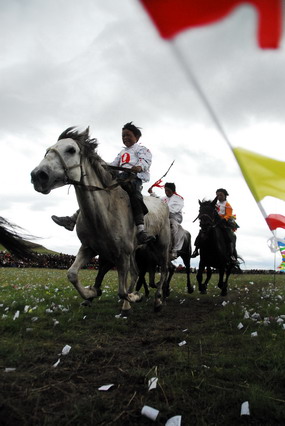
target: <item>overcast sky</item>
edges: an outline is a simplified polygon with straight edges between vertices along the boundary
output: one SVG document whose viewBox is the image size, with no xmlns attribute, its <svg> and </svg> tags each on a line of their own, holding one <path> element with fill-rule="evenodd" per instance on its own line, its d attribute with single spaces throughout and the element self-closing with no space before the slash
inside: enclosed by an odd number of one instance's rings
<svg viewBox="0 0 285 426">
<path fill-rule="evenodd" d="M 50 218 L 52 214 L 61 215 L 73 214 L 77 207 L 74 189 L 66 187 L 54 190 L 48 196 L 35 192 L 30 181 L 30 172 L 43 158 L 46 148 L 54 144 L 61 132 L 70 126 L 90 127 L 91 135 L 99 141 L 98 152 L 105 161 L 112 161 L 121 148 L 121 127 L 130 120 L 142 128 L 141 143 L 152 151 L 151 183 L 160 178 L 174 159 L 174 165 L 165 180 L 176 182 L 177 192 L 185 198 L 184 225 L 194 240 L 198 232 L 198 223 L 193 221 L 198 213 L 198 199 L 214 198 L 217 187 L 226 188 L 240 227 L 237 233 L 237 250 L 245 261 L 244 268 L 274 268 L 274 257 L 267 245 L 267 241 L 272 235 L 245 182 L 230 148 L 217 129 L 189 78 L 189 72 L 194 73 L 233 146 L 243 146 L 250 150 L 285 161 L 284 139 L 285 70 L 284 37 L 279 50 L 260 50 L 256 38 L 257 15 L 254 8 L 248 5 L 241 6 L 225 19 L 213 25 L 185 31 L 169 43 L 161 39 L 138 0 L 31 0 L 0 0 L 0 75 L 1 109 L 0 120 L 1 160 L 1 216 L 21 226 L 29 233 L 41 237 L 40 243 L 50 249 L 75 255 L 81 245 L 75 233 L 57 226 Z M 267 213 L 285 214 L 284 202 L 268 198 L 263 203 Z M 177 57 L 177 51 L 188 65 L 182 66 Z M 276 236 L 284 238 L 285 231 L 279 228 Z M 276 253 L 276 267 L 281 261 L 281 255 Z M 157 194 L 164 196 L 163 190 L 156 190 Z M 196 258 L 191 264 L 198 266 Z M 148 183 L 142 192 L 147 193 Z"/>
</svg>

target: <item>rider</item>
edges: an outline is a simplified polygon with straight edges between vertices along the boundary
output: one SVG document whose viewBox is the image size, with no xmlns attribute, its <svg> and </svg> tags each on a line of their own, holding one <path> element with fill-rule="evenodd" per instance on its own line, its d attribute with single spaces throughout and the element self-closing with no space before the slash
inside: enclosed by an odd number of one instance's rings
<svg viewBox="0 0 285 426">
<path fill-rule="evenodd" d="M 148 235 L 144 229 L 144 216 L 148 211 L 148 210 L 143 201 L 143 197 L 141 192 L 143 183 L 149 181 L 149 171 L 152 160 L 152 154 L 147 148 L 137 143 L 142 135 L 141 130 L 131 122 L 124 124 L 122 131 L 122 139 L 125 146 L 118 154 L 114 160 L 110 165 L 122 167 L 128 169 L 136 174 L 134 178 L 128 182 L 124 182 L 125 179 L 129 177 L 129 173 L 120 171 L 118 175 L 121 187 L 128 193 L 135 223 L 137 227 L 137 239 L 139 244 L 146 244 L 155 238 Z M 62 217 L 52 216 L 53 221 L 57 224 L 71 231 L 74 229 L 79 212 L 79 209 L 71 216 Z"/>
<path fill-rule="evenodd" d="M 222 227 L 224 231 L 225 238 L 229 246 L 230 252 L 231 260 L 236 262 L 237 256 L 235 245 L 236 241 L 236 237 L 234 233 L 237 229 L 239 227 L 236 222 L 233 214 L 233 210 L 227 199 L 228 194 L 227 190 L 223 188 L 216 189 L 216 209 L 221 219 Z M 193 258 L 199 255 L 200 242 L 201 238 L 201 230 L 196 238 L 195 245 L 195 249 L 191 257 Z"/>
<path fill-rule="evenodd" d="M 169 209 L 169 215 L 171 231 L 173 244 L 172 251 L 170 256 L 172 261 L 178 257 L 178 251 L 181 250 L 183 244 L 184 236 L 182 228 L 179 226 L 182 222 L 183 218 L 182 214 L 182 210 L 184 206 L 184 198 L 176 193 L 176 187 L 174 183 L 167 182 L 164 186 L 166 196 L 161 198 L 163 202 L 167 204 Z M 148 191 L 151 196 L 157 196 L 152 190 L 151 186 Z"/>
</svg>

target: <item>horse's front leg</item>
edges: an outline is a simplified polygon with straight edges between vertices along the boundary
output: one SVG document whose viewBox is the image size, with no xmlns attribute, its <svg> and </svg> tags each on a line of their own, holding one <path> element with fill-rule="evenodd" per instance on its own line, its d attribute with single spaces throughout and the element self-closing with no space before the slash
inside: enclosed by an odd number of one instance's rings
<svg viewBox="0 0 285 426">
<path fill-rule="evenodd" d="M 128 277 L 128 273 L 130 268 L 130 257 L 128 256 L 124 256 L 124 257 L 120 259 L 119 265 L 117 269 L 118 269 L 118 281 L 119 285 L 118 292 L 119 297 L 123 300 L 123 304 L 121 312 L 121 316 L 128 316 L 130 312 L 131 307 L 130 302 L 134 302 L 138 300 L 139 300 L 137 293 L 128 293 L 127 289 L 128 289 L 127 281 Z M 135 282 L 130 285 L 134 287 L 135 283 Z"/>
<path fill-rule="evenodd" d="M 221 296 L 226 296 L 227 294 L 227 283 L 223 281 L 225 270 L 225 268 L 220 268 L 219 273 L 219 279 L 218 286 L 221 290 Z"/>
<path fill-rule="evenodd" d="M 69 269 L 67 275 L 68 279 L 74 286 L 82 298 L 86 300 L 90 306 L 91 302 L 97 295 L 96 289 L 92 288 L 86 288 L 80 283 L 78 275 L 80 269 L 93 257 L 94 253 L 92 249 L 81 246 L 74 262 Z"/>
<path fill-rule="evenodd" d="M 206 287 L 203 283 L 202 285 L 203 277 L 203 273 L 205 266 L 205 265 L 200 259 L 198 271 L 196 277 L 198 284 L 198 288 L 201 294 L 206 294 Z"/>
<path fill-rule="evenodd" d="M 220 296 L 227 296 L 228 290 L 228 279 L 231 273 L 231 271 L 232 267 L 230 267 L 226 269 L 226 276 L 225 281 L 223 281 L 224 271 L 222 275 L 223 276 L 220 276 L 218 285 L 221 290 Z M 221 285 L 220 286 L 220 281 L 223 284 Z"/>
</svg>

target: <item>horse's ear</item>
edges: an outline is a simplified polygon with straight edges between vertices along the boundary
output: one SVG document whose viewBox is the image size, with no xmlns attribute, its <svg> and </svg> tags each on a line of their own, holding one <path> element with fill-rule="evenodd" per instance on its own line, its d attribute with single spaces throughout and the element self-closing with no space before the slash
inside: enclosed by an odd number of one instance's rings
<svg viewBox="0 0 285 426">
<path fill-rule="evenodd" d="M 200 206 L 202 204 L 200 200 L 198 200 Z"/>
<path fill-rule="evenodd" d="M 215 198 L 211 203 L 212 206 L 215 206 L 217 202 L 218 198 L 219 197 L 215 197 Z"/>
</svg>

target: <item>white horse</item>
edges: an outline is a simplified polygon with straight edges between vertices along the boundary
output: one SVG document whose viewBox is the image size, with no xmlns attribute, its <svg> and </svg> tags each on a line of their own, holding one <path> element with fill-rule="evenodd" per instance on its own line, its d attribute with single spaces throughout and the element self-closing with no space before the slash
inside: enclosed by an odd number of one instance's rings
<svg viewBox="0 0 285 426">
<path fill-rule="evenodd" d="M 141 295 L 133 291 L 138 274 L 135 262 L 135 251 L 137 246 L 136 231 L 128 194 L 123 190 L 96 151 L 98 141 L 89 138 L 89 128 L 80 133 L 73 128 L 69 128 L 59 136 L 57 143 L 48 149 L 43 160 L 31 173 L 32 181 L 35 190 L 47 195 L 51 190 L 67 184 L 74 184 L 80 211 L 76 226 L 77 234 L 82 244 L 74 262 L 68 271 L 68 278 L 84 300 L 89 301 L 98 296 L 96 287 L 85 288 L 80 282 L 78 275 L 81 268 L 96 254 L 114 263 L 118 272 L 118 293 L 123 302 L 122 310 L 123 314 L 130 311 L 130 302 L 140 301 Z M 149 211 L 145 217 L 145 224 L 148 234 L 156 236 L 155 244 L 160 254 L 161 278 L 155 296 L 154 309 L 159 310 L 162 304 L 161 298 L 163 285 L 167 277 L 167 270 L 170 240 L 170 228 L 168 216 L 168 209 L 161 201 L 151 197 L 145 197 L 144 201 Z M 128 272 L 131 276 L 130 286 L 128 286 Z"/>
</svg>

